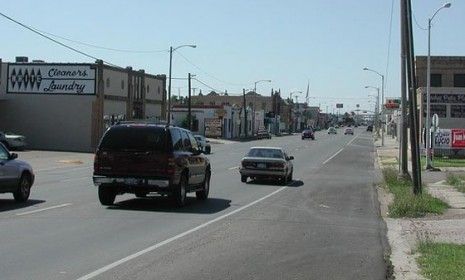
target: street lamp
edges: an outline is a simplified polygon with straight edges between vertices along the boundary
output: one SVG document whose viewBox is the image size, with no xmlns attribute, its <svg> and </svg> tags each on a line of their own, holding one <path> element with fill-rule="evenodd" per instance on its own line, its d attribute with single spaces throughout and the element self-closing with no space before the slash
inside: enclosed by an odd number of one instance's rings
<svg viewBox="0 0 465 280">
<path fill-rule="evenodd" d="M 368 96 L 371 97 L 375 97 L 376 99 L 375 116 L 375 129 L 377 132 L 378 137 L 379 135 L 379 103 L 380 95 L 379 97 L 380 92 L 380 88 L 379 87 L 369 86 L 368 85 L 364 87 L 366 88 L 370 88 L 378 90 L 377 91 L 377 96 L 371 95 Z"/>
<path fill-rule="evenodd" d="M 169 125 L 171 121 L 171 82 L 172 76 L 172 56 L 173 52 L 180 48 L 185 47 L 189 47 L 194 48 L 198 47 L 195 45 L 180 45 L 180 46 L 173 48 L 171 45 L 170 50 L 170 57 L 169 72 L 169 76 L 168 95 L 168 105 L 167 124 Z"/>
<path fill-rule="evenodd" d="M 263 82 L 270 82 L 271 84 L 271 80 L 257 80 L 259 81 L 255 81 L 254 84 L 254 93 L 256 93 L 256 88 L 258 83 Z"/>
<path fill-rule="evenodd" d="M 381 77 L 382 78 L 381 95 L 381 100 L 384 104 L 384 75 L 374 70 L 373 70 L 366 67 L 362 70 L 369 71 L 375 73 Z M 383 125 L 384 118 L 384 114 L 382 113 L 384 110 L 382 106 L 381 109 L 381 120 L 382 124 L 381 129 L 381 141 L 382 141 L 381 145 L 384 146 L 384 123 Z M 379 97 L 378 99 L 378 105 L 379 103 Z"/>
<path fill-rule="evenodd" d="M 432 155 L 431 156 L 430 141 L 431 143 L 430 136 L 430 84 L 431 72 L 430 51 L 430 47 L 431 27 L 431 23 L 434 18 L 439 11 L 445 8 L 450 8 L 452 3 L 445 3 L 444 5 L 436 10 L 432 17 L 428 19 L 428 44 L 427 67 L 427 104 L 426 121 L 425 125 L 426 141 L 426 170 L 434 169 L 431 163 L 431 159 Z"/>
<path fill-rule="evenodd" d="M 252 104 L 252 114 L 253 112 L 252 119 L 253 117 L 252 124 L 252 128 L 253 134 L 255 131 L 255 100 L 256 102 L 255 95 L 257 94 L 256 89 L 257 83 L 264 82 L 270 82 L 271 84 L 271 80 L 259 80 L 254 82 L 254 92 Z"/>
</svg>

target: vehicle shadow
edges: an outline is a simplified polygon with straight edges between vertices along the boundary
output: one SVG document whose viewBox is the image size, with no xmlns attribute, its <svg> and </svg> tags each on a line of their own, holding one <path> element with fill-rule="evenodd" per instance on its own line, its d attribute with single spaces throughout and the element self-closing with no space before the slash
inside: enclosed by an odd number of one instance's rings
<svg viewBox="0 0 465 280">
<path fill-rule="evenodd" d="M 230 207 L 231 200 L 229 200 L 218 198 L 210 198 L 205 201 L 199 201 L 194 197 L 188 196 L 186 204 L 184 207 L 178 208 L 170 198 L 166 196 L 149 196 L 146 198 L 136 198 L 122 201 L 115 203 L 115 205 L 107 207 L 107 209 L 116 210 L 148 211 L 159 212 L 187 213 L 204 214 L 213 214 L 224 210 Z"/>
<path fill-rule="evenodd" d="M 25 202 L 19 203 L 17 202 L 13 199 L 0 199 L 0 212 L 2 212 L 14 210 L 28 207 L 46 202 L 45 200 L 40 200 L 30 199 Z"/>
<path fill-rule="evenodd" d="M 304 182 L 300 180 L 294 180 L 290 182 L 289 181 L 287 185 L 283 185 L 279 182 L 275 180 L 254 180 L 247 182 L 247 184 L 264 185 L 280 186 L 289 187 L 300 187 L 304 185 Z"/>
</svg>

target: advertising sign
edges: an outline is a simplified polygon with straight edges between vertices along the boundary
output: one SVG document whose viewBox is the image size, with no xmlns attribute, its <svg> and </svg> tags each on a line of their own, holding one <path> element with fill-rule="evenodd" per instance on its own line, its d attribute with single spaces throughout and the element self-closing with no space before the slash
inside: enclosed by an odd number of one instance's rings
<svg viewBox="0 0 465 280">
<path fill-rule="evenodd" d="M 435 140 L 434 144 L 435 148 L 440 149 L 465 149 L 465 129 L 438 129 L 435 134 Z"/>
<path fill-rule="evenodd" d="M 10 63 L 8 66 L 8 73 L 7 94 L 32 94 L 55 95 L 95 95 L 95 90 L 96 72 L 94 67 L 90 64 L 52 64 L 30 63 Z"/>
<path fill-rule="evenodd" d="M 222 135 L 222 120 L 218 118 L 206 118 L 205 121 L 205 137 L 221 137 Z"/>
<path fill-rule="evenodd" d="M 434 148 L 439 149 L 450 149 L 451 147 L 451 130 L 449 129 L 438 129 L 435 134 L 435 137 Z"/>
<path fill-rule="evenodd" d="M 465 129 L 451 129 L 451 144 L 452 148 L 465 148 Z"/>
<path fill-rule="evenodd" d="M 336 106 L 336 108 L 343 108 L 343 104 L 341 103 L 337 103 Z"/>
</svg>

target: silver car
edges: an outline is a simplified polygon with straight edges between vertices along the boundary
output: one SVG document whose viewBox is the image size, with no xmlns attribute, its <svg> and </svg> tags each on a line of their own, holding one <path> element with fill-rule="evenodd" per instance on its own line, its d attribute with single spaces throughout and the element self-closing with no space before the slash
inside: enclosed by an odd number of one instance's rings
<svg viewBox="0 0 465 280">
<path fill-rule="evenodd" d="M 0 143 L 0 193 L 12 193 L 14 197 L 17 202 L 23 202 L 28 200 L 30 194 L 30 190 L 34 182 L 34 178 L 35 178 L 32 167 L 27 163 L 23 161 L 17 159 L 18 155 L 14 153 L 10 153 L 3 144 Z"/>
<path fill-rule="evenodd" d="M 247 154 L 241 161 L 241 165 L 239 170 L 241 175 L 241 181 L 246 183 L 248 178 L 254 179 L 275 178 L 279 179 L 283 185 L 287 185 L 288 182 L 293 180 L 293 167 L 292 160 L 295 158 L 292 156 L 288 156 L 286 152 L 282 148 L 276 147 L 252 147 Z"/>
<path fill-rule="evenodd" d="M 27 145 L 25 136 L 16 134 L 10 132 L 6 132 L 5 134 L 5 138 L 6 144 L 5 146 L 9 149 L 23 150 L 25 149 Z"/>
<path fill-rule="evenodd" d="M 208 139 L 207 139 L 202 135 L 194 135 L 194 137 L 204 153 L 209 154 L 211 153 L 211 147 Z"/>
</svg>

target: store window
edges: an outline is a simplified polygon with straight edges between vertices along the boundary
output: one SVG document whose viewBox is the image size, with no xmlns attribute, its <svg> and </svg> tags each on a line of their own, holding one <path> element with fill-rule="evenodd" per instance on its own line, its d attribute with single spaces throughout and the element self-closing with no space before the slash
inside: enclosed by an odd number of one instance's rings
<svg viewBox="0 0 465 280">
<path fill-rule="evenodd" d="M 431 74 L 430 78 L 430 86 L 433 87 L 442 87 L 442 74 Z"/>
<path fill-rule="evenodd" d="M 465 74 L 454 74 L 454 87 L 465 87 Z"/>
</svg>

